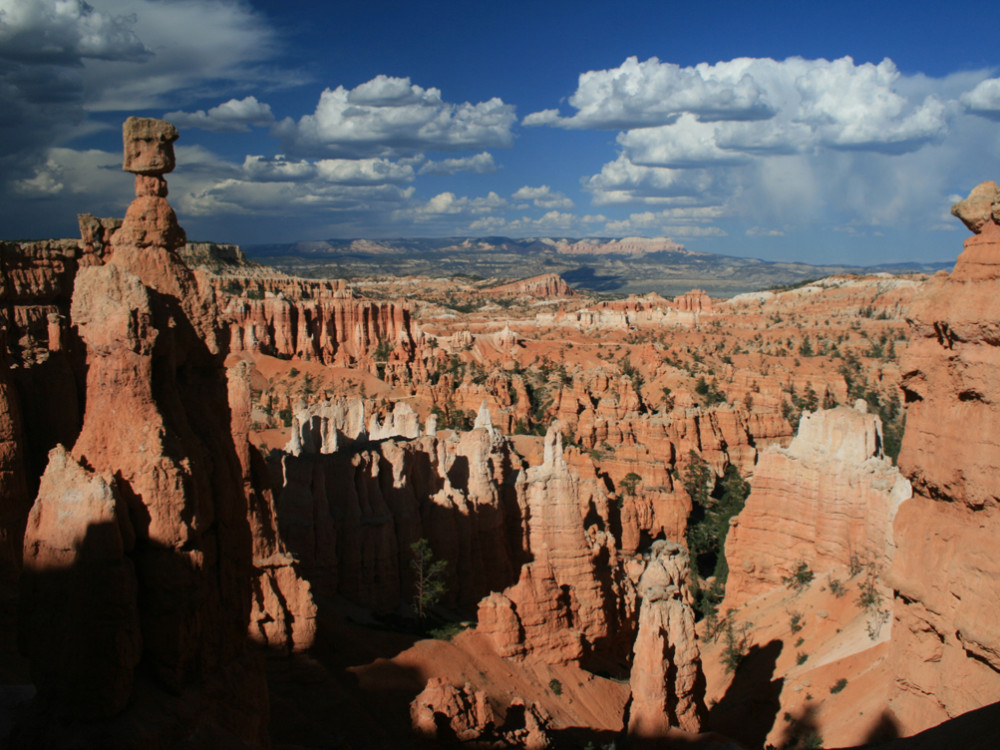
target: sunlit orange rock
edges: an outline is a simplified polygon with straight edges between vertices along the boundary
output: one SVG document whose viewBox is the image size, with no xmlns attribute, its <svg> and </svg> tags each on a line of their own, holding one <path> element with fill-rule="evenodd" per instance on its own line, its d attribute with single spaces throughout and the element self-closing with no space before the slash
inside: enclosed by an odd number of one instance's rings
<svg viewBox="0 0 1000 750">
<path fill-rule="evenodd" d="M 1000 226 L 996 224 L 995 199 L 985 200 L 974 212 L 970 206 L 983 191 L 983 184 L 952 211 L 980 233 L 968 239 L 952 273 L 936 275 L 912 312 L 913 342 L 902 361 L 903 387 L 908 410 L 906 429 L 899 464 L 914 486 L 914 497 L 901 506 L 895 524 L 897 551 L 890 581 L 896 590 L 891 661 L 897 680 L 890 705 L 903 731 L 909 734 L 1000 699 L 1000 632 L 994 606 L 1000 595 L 1000 568 L 993 550 L 1000 535 L 997 478 L 1000 468 L 1000 386 L 995 373 L 1000 360 L 1000 300 L 996 292 L 1000 274 Z"/>
<path fill-rule="evenodd" d="M 836 569 L 847 570 L 854 559 L 856 565 L 874 564 L 879 571 L 886 571 L 893 555 L 892 521 L 900 504 L 911 495 L 908 483 L 882 452 L 881 422 L 876 415 L 868 414 L 864 401 L 857 408 L 844 407 L 804 414 L 796 437 L 787 449 L 773 448 L 763 453 L 754 474 L 751 493 L 741 513 L 732 521 L 725 547 L 730 571 L 722 610 L 738 607 L 757 596 L 784 584 L 802 563 L 814 574 Z"/>
<path fill-rule="evenodd" d="M 653 544 L 637 587 L 641 603 L 630 678 L 632 701 L 629 713 L 628 733 L 632 736 L 646 738 L 665 737 L 671 727 L 694 733 L 701 730 L 705 712 L 704 700 L 705 680 L 701 670 L 699 649 L 695 632 L 695 618 L 690 590 L 688 553 L 683 545 L 660 540 Z"/>
</svg>

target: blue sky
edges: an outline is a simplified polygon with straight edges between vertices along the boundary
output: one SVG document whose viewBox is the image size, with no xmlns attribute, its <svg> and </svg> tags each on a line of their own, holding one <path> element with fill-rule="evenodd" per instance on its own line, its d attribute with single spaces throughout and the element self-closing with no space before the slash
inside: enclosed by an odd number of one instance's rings
<svg viewBox="0 0 1000 750">
<path fill-rule="evenodd" d="M 959 13 L 931 3 L 639 2 L 369 2 L 331 3 L 169 0 L 0 0 L 0 237 L 75 236 L 75 214 L 123 215 L 133 185 L 120 171 L 120 122 L 130 114 L 164 117 L 179 125 L 178 169 L 169 177 L 171 200 L 190 238 L 249 244 L 343 237 L 446 236 L 668 236 L 694 250 L 810 262 L 870 263 L 953 258 L 966 232 L 948 213 L 949 205 L 984 179 L 1000 179 L 1000 52 L 995 40 L 995 3 L 965 3 Z"/>
</svg>

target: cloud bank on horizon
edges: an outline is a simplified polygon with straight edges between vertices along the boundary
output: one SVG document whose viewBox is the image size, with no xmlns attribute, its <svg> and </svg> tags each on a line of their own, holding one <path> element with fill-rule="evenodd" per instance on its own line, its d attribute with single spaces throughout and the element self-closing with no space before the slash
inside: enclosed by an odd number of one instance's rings
<svg viewBox="0 0 1000 750">
<path fill-rule="evenodd" d="M 961 69 L 937 76 L 901 71 L 893 60 L 743 57 L 688 65 L 631 55 L 616 66 L 579 73 L 575 90 L 549 107 L 519 114 L 519 100 L 507 101 L 484 80 L 475 101 L 449 97 L 448 81 L 426 81 L 380 72 L 356 83 L 289 64 L 284 60 L 290 41 L 263 9 L 247 3 L 194 0 L 0 0 L 0 217 L 6 237 L 64 235 L 78 211 L 122 214 L 133 187 L 121 174 L 117 122 L 132 113 L 166 118 L 181 128 L 178 169 L 170 180 L 172 200 L 192 236 L 243 242 L 288 241 L 329 237 L 461 235 L 667 236 L 701 250 L 818 261 L 904 259 L 909 252 L 935 259 L 954 255 L 958 225 L 946 215 L 951 202 L 982 179 L 1000 178 L 1000 80 L 995 66 Z M 539 78 L 520 85 L 565 92 L 571 81 Z"/>
</svg>

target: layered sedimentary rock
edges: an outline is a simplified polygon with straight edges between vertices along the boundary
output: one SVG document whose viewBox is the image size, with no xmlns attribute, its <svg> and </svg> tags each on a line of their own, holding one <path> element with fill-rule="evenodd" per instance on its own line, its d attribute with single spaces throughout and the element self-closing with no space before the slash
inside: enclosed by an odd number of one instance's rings
<svg viewBox="0 0 1000 750">
<path fill-rule="evenodd" d="M 897 678 L 890 706 L 905 733 L 915 732 L 961 713 L 1000 700 L 1000 626 L 995 612 L 1000 593 L 1000 565 L 994 552 L 1000 533 L 1000 512 L 997 478 L 1000 473 L 1000 386 L 995 373 L 1000 360 L 1000 296 L 1000 234 L 997 184 L 985 183 L 976 188 L 968 200 L 955 205 L 952 212 L 977 233 L 968 239 L 951 275 L 940 273 L 912 309 L 913 342 L 902 361 L 904 393 L 908 408 L 906 431 L 898 463 L 913 484 L 915 496 L 901 507 L 894 527 L 897 550 L 891 580 L 896 590 L 891 662 Z"/>
<path fill-rule="evenodd" d="M 402 416 L 383 425 L 372 421 L 364 428 L 364 413 L 359 401 L 320 406 L 313 414 L 306 406 L 296 412 L 289 452 L 275 458 L 281 489 L 277 502 L 280 531 L 315 586 L 327 594 L 337 593 L 383 614 L 409 608 L 413 590 L 410 546 L 420 538 L 427 538 L 436 558 L 449 561 L 446 573 L 447 603 L 471 606 L 491 590 L 504 588 L 513 580 L 524 553 L 521 524 L 524 512 L 515 479 L 520 471 L 520 461 L 489 423 L 467 432 L 438 438 L 431 429 L 421 436 L 417 422 L 401 414 L 409 408 L 400 404 L 393 413 Z M 370 443 L 373 426 L 387 433 L 404 431 L 404 437 L 385 435 Z M 353 451 L 340 449 L 353 444 Z"/>
<path fill-rule="evenodd" d="M 67 315 L 73 284 L 73 277 L 77 269 L 79 251 L 75 240 L 43 240 L 32 242 L 0 242 L 0 261 L 3 273 L 3 284 L 0 295 L 3 305 L 2 313 L 9 331 L 9 346 L 22 359 L 30 361 L 44 358 L 48 350 L 59 346 L 49 346 L 49 315 Z"/>
<path fill-rule="evenodd" d="M 594 479 L 584 479 L 572 472 L 563 455 L 561 425 L 553 423 L 546 436 L 543 463 L 525 471 L 527 546 L 532 560 L 521 567 L 519 581 L 501 593 L 494 592 L 479 604 L 478 629 L 490 636 L 501 655 L 534 657 L 550 663 L 569 663 L 601 651 L 612 654 L 630 639 L 635 602 L 634 592 L 622 571 L 610 527 L 607 496 Z"/>
<path fill-rule="evenodd" d="M 42 699 L 48 701 L 59 720 L 108 718 L 124 710 L 132 696 L 136 669 L 143 649 L 137 598 L 137 577 L 132 559 L 136 537 L 127 509 L 115 483 L 88 471 L 59 446 L 53 450 L 29 519 L 24 562 L 25 578 L 21 616 L 24 651 L 31 663 L 32 677 Z"/>
<path fill-rule="evenodd" d="M 661 540 L 653 543 L 637 587 L 641 604 L 630 679 L 632 698 L 629 711 L 628 728 L 629 735 L 646 738 L 665 737 L 669 728 L 678 728 L 690 732 L 700 732 L 705 711 L 704 700 L 705 683 L 695 631 L 695 618 L 689 586 L 689 559 L 687 551 L 682 545 Z"/>
<path fill-rule="evenodd" d="M 557 297 L 568 297 L 577 294 L 558 273 L 550 273 L 519 280 L 511 283 L 490 288 L 484 291 L 491 296 L 524 295 L 546 299 Z"/>
<path fill-rule="evenodd" d="M 657 325 L 662 326 L 692 328 L 698 324 L 700 313 L 712 313 L 713 308 L 712 301 L 703 290 L 693 290 L 670 301 L 655 293 L 640 296 L 630 296 L 623 300 L 605 301 L 584 309 L 564 313 L 540 315 L 537 319 L 563 323 L 574 321 L 578 326 L 608 328 Z"/>
<path fill-rule="evenodd" d="M 683 312 L 703 312 L 707 313 L 712 312 L 713 308 L 711 299 L 705 291 L 696 289 L 674 298 L 673 305 L 679 310 Z"/>
<path fill-rule="evenodd" d="M 35 492 L 50 449 L 58 443 L 71 444 L 80 428 L 80 393 L 83 377 L 82 351 L 69 323 L 69 309 L 75 274 L 87 257 L 73 240 L 49 240 L 32 242 L 0 242 L 0 321 L 6 333 L 5 358 L 11 363 L 8 378 L 13 388 L 8 399 L 19 403 L 12 410 L 20 413 L 23 429 L 21 447 L 25 472 L 24 477 L 31 495 Z"/>
<path fill-rule="evenodd" d="M 557 253 L 590 255 L 609 254 L 639 256 L 659 252 L 680 252 L 686 254 L 693 254 L 681 245 L 666 237 L 649 238 L 643 237 L 626 237 L 618 240 L 604 241 L 596 239 L 586 239 L 575 242 L 564 240 L 555 241 L 546 239 L 541 241 L 553 245 Z"/>
<path fill-rule="evenodd" d="M 309 583 L 298 573 L 298 565 L 280 536 L 272 491 L 265 461 L 256 448 L 249 442 L 251 403 L 249 364 L 241 362 L 229 370 L 228 379 L 232 434 L 241 469 L 252 538 L 254 575 L 249 632 L 251 638 L 276 651 L 302 651 L 313 645 L 316 629 L 316 608 Z"/>
<path fill-rule="evenodd" d="M 411 360 L 418 331 L 406 307 L 392 302 L 383 303 L 357 299 L 348 293 L 342 292 L 313 299 L 289 298 L 284 295 L 255 299 L 233 298 L 224 312 L 231 329 L 231 346 L 233 351 L 256 351 L 285 358 L 295 357 L 320 361 L 326 364 L 350 365 L 372 357 L 380 344 L 385 348 L 391 362 L 407 362 Z"/>
<path fill-rule="evenodd" d="M 5 612 L 11 599 L 16 598 L 16 581 L 21 562 L 23 533 L 32 501 L 28 486 L 25 466 L 23 425 L 18 400 L 6 361 L 6 348 L 3 334 L 0 330 L 0 613 Z M 5 618 L 0 614 L 0 621 Z"/>
<path fill-rule="evenodd" d="M 374 412 L 366 419 L 366 402 L 358 397 L 310 404 L 298 403 L 292 414 L 291 436 L 285 448 L 286 452 L 296 456 L 307 454 L 332 454 L 344 447 L 361 443 L 373 442 L 399 437 L 413 439 L 423 434 L 418 416 L 406 402 L 396 402 L 382 420 Z"/>
<path fill-rule="evenodd" d="M 970 231 L 976 234 L 980 234 L 990 225 L 1000 224 L 1000 188 L 995 181 L 986 181 L 976 186 L 965 200 L 957 202 L 951 209 L 951 213 L 962 221 Z"/>
<path fill-rule="evenodd" d="M 859 564 L 874 564 L 879 571 L 886 571 L 893 551 L 892 521 L 900 504 L 911 495 L 909 484 L 882 451 L 881 420 L 860 401 L 855 408 L 841 407 L 802 415 L 798 434 L 787 449 L 773 448 L 763 452 L 753 477 L 752 490 L 741 513 L 733 520 L 725 545 L 730 571 L 723 608 L 734 608 L 783 583 L 803 562 L 814 573 L 850 566 L 853 557 Z"/>
<path fill-rule="evenodd" d="M 176 251 L 184 236 L 167 201 L 163 172 L 174 164 L 171 145 L 177 132 L 165 122 L 130 118 L 124 127 L 126 167 L 136 172 L 136 196 L 105 257 L 106 265 L 92 265 L 77 271 L 70 313 L 87 351 L 86 411 L 71 453 L 53 452 L 25 538 L 21 637 L 39 690 L 35 711 L 15 736 L 15 746 L 61 746 L 73 741 L 120 747 L 164 747 L 186 742 L 201 746 L 266 746 L 267 696 L 259 663 L 246 649 L 250 599 L 251 540 L 241 466 L 233 442 L 213 294 L 181 263 Z M 95 638 L 62 662 L 45 654 L 59 642 L 73 644 L 79 631 Z M 106 598 L 103 608 L 81 595 L 92 585 Z M 72 524 L 55 520 L 71 513 Z"/>
</svg>

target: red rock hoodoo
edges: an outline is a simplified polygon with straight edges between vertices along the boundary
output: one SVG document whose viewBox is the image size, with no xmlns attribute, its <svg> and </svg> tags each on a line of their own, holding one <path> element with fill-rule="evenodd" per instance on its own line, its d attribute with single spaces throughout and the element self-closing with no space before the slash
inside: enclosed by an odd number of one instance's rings
<svg viewBox="0 0 1000 750">
<path fill-rule="evenodd" d="M 104 265 L 91 265 L 76 272 L 70 313 L 87 355 L 86 406 L 82 428 L 69 454 L 59 447 L 51 455 L 26 532 L 20 633 L 38 691 L 33 715 L 14 733 L 14 746 L 60 746 L 72 740 L 118 747 L 163 747 L 177 744 L 267 746 L 267 691 L 258 657 L 247 649 L 252 551 L 243 473 L 233 442 L 217 310 L 210 286 L 190 271 L 176 253 L 185 238 L 167 201 L 164 173 L 173 167 L 174 126 L 155 120 L 130 118 L 124 126 L 126 169 L 136 172 L 136 196 L 120 228 L 113 233 Z"/>
<path fill-rule="evenodd" d="M 561 425 L 555 421 L 546 434 L 543 463 L 525 471 L 524 490 L 526 501 L 527 548 L 532 560 L 521 567 L 518 582 L 501 593 L 494 592 L 479 604 L 478 629 L 490 636 L 500 654 L 512 656 L 529 656 L 551 663 L 570 663 L 596 651 L 613 652 L 632 639 L 635 598 L 633 587 L 623 574 L 609 522 L 608 497 L 595 479 L 584 479 L 572 472 L 563 455 Z"/>
<path fill-rule="evenodd" d="M 654 738 L 667 736 L 671 727 L 695 733 L 701 730 L 705 714 L 704 697 L 705 680 L 701 670 L 700 656 L 695 631 L 695 618 L 690 590 L 688 552 L 682 545 L 661 540 L 653 543 L 645 569 L 642 573 L 637 586 L 641 604 L 630 681 L 632 697 L 629 713 L 628 731 L 631 736 Z"/>
</svg>

